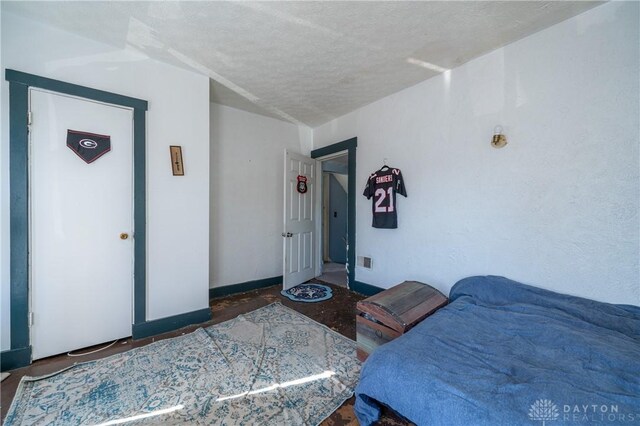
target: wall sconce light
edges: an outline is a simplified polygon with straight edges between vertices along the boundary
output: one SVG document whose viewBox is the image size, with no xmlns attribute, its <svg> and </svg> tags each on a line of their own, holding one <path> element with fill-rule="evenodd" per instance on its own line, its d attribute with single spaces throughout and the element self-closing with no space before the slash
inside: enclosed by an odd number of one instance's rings
<svg viewBox="0 0 640 426">
<path fill-rule="evenodd" d="M 502 135 L 503 130 L 502 126 L 497 125 L 494 129 L 494 134 L 492 138 L 491 145 L 495 148 L 501 148 L 507 145 L 507 141 L 506 137 L 503 133 Z"/>
</svg>

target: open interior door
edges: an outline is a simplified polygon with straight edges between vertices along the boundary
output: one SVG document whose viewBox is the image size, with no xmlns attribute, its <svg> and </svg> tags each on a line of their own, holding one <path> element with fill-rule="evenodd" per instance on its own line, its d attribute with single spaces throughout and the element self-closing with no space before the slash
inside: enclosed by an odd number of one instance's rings
<svg viewBox="0 0 640 426">
<path fill-rule="evenodd" d="M 315 209 L 316 195 L 317 161 L 311 158 L 285 150 L 284 175 L 284 229 L 282 234 L 283 238 L 283 286 L 285 290 L 311 279 L 315 277 L 316 223 L 316 213 Z"/>
</svg>

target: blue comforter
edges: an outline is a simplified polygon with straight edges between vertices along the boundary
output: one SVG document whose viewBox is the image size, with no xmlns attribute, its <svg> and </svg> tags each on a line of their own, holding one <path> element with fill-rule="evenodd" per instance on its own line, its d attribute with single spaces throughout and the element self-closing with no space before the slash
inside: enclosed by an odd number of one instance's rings
<svg viewBox="0 0 640 426">
<path fill-rule="evenodd" d="M 361 425 L 370 425 L 378 419 L 382 403 L 418 425 L 537 424 L 640 424 L 640 307 L 607 304 L 539 289 L 500 277 L 468 277 L 457 283 L 450 292 L 450 303 L 403 336 L 377 349 L 364 364 L 356 391 L 355 411 Z"/>
</svg>

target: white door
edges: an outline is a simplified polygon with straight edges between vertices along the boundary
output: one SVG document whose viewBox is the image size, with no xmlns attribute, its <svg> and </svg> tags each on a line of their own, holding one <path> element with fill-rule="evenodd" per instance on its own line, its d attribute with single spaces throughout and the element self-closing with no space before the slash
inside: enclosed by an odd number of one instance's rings
<svg viewBox="0 0 640 426">
<path fill-rule="evenodd" d="M 132 110 L 38 90 L 30 89 L 30 110 L 33 116 L 30 131 L 30 227 L 31 245 L 30 256 L 32 324 L 30 328 L 33 360 L 129 336 L 132 328 L 133 256 L 132 186 L 133 118 Z M 110 136 L 112 150 L 88 165 L 66 145 L 68 129 Z"/>
<path fill-rule="evenodd" d="M 311 279 L 315 276 L 314 264 L 316 245 L 316 214 L 315 210 L 317 163 L 314 159 L 295 153 L 285 151 L 284 178 L 284 222 L 283 243 L 283 285 L 285 290 Z M 301 181 L 305 181 L 302 186 L 306 186 L 306 192 L 301 192 L 297 189 Z"/>
</svg>

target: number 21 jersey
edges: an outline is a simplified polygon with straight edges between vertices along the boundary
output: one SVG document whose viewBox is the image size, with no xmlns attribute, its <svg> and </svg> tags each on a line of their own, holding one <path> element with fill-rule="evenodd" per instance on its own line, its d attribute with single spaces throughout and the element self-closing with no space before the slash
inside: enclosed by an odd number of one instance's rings
<svg viewBox="0 0 640 426">
<path fill-rule="evenodd" d="M 370 199 L 373 197 L 372 205 L 373 221 L 372 226 L 376 228 L 383 228 L 392 229 L 397 228 L 396 194 L 398 193 L 406 197 L 407 195 L 400 169 L 392 168 L 388 168 L 383 168 L 373 173 L 368 180 L 363 195 Z"/>
</svg>

